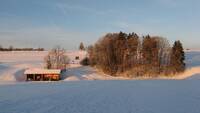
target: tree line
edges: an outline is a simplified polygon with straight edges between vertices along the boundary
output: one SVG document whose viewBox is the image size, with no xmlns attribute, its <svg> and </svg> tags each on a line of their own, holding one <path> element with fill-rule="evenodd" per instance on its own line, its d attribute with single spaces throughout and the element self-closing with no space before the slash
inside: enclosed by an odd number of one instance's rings
<svg viewBox="0 0 200 113">
<path fill-rule="evenodd" d="M 43 51 L 46 49 L 42 48 L 16 48 L 12 46 L 10 46 L 7 48 L 0 46 L 0 51 Z"/>
<path fill-rule="evenodd" d="M 96 67 L 104 72 L 114 76 L 123 76 L 132 77 L 147 76 L 152 77 L 162 75 L 166 76 L 174 74 L 183 72 L 185 69 L 185 65 L 184 61 L 185 59 L 185 55 L 181 41 L 175 41 L 172 47 L 170 46 L 169 41 L 165 38 L 157 36 L 152 36 L 148 35 L 140 37 L 136 33 L 132 33 L 126 34 L 128 33 L 119 32 L 121 33 L 109 33 L 97 41 L 95 44 L 88 47 L 88 60 L 90 65 Z"/>
</svg>

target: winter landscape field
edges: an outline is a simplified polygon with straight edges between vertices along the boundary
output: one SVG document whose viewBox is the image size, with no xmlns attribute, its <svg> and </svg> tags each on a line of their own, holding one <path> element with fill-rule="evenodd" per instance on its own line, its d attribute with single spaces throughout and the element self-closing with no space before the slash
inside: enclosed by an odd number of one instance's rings
<svg viewBox="0 0 200 113">
<path fill-rule="evenodd" d="M 26 82 L 23 73 L 26 68 L 43 67 L 43 59 L 47 52 L 0 52 L 0 59 L 1 62 L 0 67 L 0 113 L 72 113 L 200 113 L 200 90 L 198 86 L 200 85 L 199 79 L 200 79 L 200 51 L 186 51 L 186 60 L 187 68 L 186 72 L 176 79 L 168 80 L 164 79 L 154 80 L 123 80 L 126 78 L 117 78 L 102 74 L 90 67 L 84 67 L 77 64 L 70 65 L 67 70 L 61 81 L 55 82 Z M 77 55 L 83 57 L 87 54 L 76 50 L 76 52 L 67 52 L 71 60 Z"/>
<path fill-rule="evenodd" d="M 200 34 L 199 30 L 200 22 L 200 0 L 0 0 L 0 113 L 200 113 Z"/>
</svg>

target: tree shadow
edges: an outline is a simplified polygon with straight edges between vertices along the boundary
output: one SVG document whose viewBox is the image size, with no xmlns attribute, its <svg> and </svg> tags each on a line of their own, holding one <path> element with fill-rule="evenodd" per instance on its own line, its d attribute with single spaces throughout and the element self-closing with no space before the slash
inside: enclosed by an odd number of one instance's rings
<svg viewBox="0 0 200 113">
<path fill-rule="evenodd" d="M 25 69 L 20 69 L 22 70 L 18 70 L 14 75 L 14 76 L 16 80 L 16 81 L 21 82 L 26 81 L 26 77 L 24 73 Z"/>
</svg>

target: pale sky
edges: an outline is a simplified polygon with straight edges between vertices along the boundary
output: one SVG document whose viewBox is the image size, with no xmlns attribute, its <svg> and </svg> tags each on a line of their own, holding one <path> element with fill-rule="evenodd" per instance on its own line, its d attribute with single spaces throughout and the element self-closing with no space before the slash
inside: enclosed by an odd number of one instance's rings
<svg viewBox="0 0 200 113">
<path fill-rule="evenodd" d="M 94 43 L 98 38 L 109 32 L 117 32 L 121 31 L 126 32 L 135 32 L 141 35 L 159 35 L 168 38 L 172 42 L 175 40 L 181 40 L 183 43 L 185 48 L 191 48 L 200 49 L 200 11 L 200 0 L 0 0 L 0 45 L 5 46 L 13 45 L 15 47 L 38 47 L 51 48 L 57 45 L 59 45 L 69 50 L 76 49 L 81 41 L 87 45 Z"/>
</svg>

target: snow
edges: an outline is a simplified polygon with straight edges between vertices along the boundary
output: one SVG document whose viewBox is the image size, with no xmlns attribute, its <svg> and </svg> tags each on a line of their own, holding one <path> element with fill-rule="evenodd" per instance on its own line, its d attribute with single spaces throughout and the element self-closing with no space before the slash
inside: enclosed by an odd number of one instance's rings
<svg viewBox="0 0 200 113">
<path fill-rule="evenodd" d="M 188 51 L 186 54 L 186 58 L 187 68 L 186 72 L 178 76 L 180 80 L 165 80 L 161 79 L 157 80 L 128 80 L 122 77 L 113 77 L 109 75 L 102 74 L 93 68 L 85 66 L 81 66 L 78 64 L 70 64 L 69 68 L 63 76 L 62 81 L 54 82 L 25 82 L 23 73 L 26 68 L 38 68 L 43 67 L 43 58 L 48 52 L 0 52 L 0 113 L 199 113 L 200 111 L 200 70 L 200 51 Z M 75 58 L 79 52 L 69 52 L 71 60 Z M 84 56 L 85 54 L 80 55 Z"/>
<path fill-rule="evenodd" d="M 48 53 L 48 51 L 14 51 L 12 52 L 0 52 L 0 83 L 7 81 L 12 82 L 20 82 L 25 81 L 25 77 L 24 72 L 26 69 L 36 69 L 41 68 L 41 70 L 44 66 L 44 58 Z M 81 66 L 78 64 L 76 64 L 86 56 L 86 52 L 84 51 L 77 51 L 71 52 L 73 51 L 67 51 L 67 54 L 70 59 L 71 62 L 74 61 L 72 65 L 71 63 L 71 67 L 76 66 L 76 65 Z M 79 56 L 79 60 L 75 60 L 76 55 L 77 56 Z"/>
<path fill-rule="evenodd" d="M 26 70 L 25 70 L 24 74 L 61 74 L 61 70 L 59 69 L 48 69 L 34 68 L 30 68 Z"/>
<path fill-rule="evenodd" d="M 0 113 L 199 113 L 200 111 L 200 91 L 199 87 L 200 83 L 198 80 L 179 80 L 181 81 L 173 80 L 142 80 L 140 81 L 132 80 L 130 81 L 88 81 L 66 82 L 60 82 L 38 83 L 22 83 L 14 85 L 10 85 L 0 86 Z"/>
<path fill-rule="evenodd" d="M 186 52 L 186 57 L 187 55 L 186 60 L 187 67 L 195 67 L 200 66 L 200 51 L 194 51 L 190 52 Z"/>
</svg>

